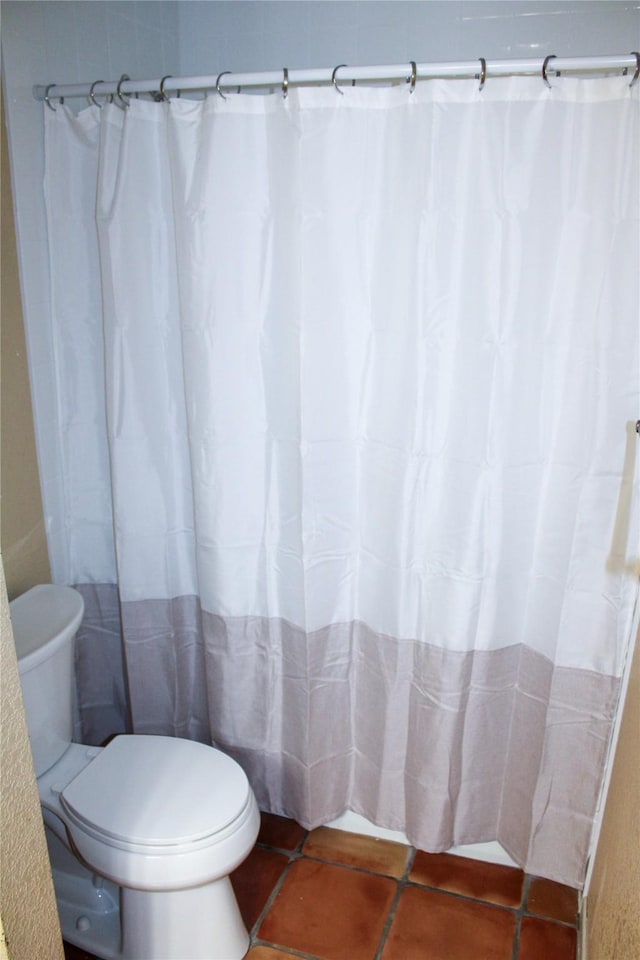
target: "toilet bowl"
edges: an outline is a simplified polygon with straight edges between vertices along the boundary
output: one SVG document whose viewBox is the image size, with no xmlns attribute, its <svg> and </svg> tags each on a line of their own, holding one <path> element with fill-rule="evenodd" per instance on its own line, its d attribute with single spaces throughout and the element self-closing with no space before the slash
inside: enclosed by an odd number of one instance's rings
<svg viewBox="0 0 640 960">
<path fill-rule="evenodd" d="M 253 793 L 241 766 L 220 751 L 200 743 L 162 736 L 120 735 L 102 749 L 70 742 L 73 638 L 82 615 L 82 599 L 75 590 L 47 585 L 36 587 L 10 604 L 28 726 L 64 939 L 106 960 L 240 960 L 249 948 L 249 938 L 241 918 L 228 874 L 246 858 L 257 837 L 260 816 Z"/>
</svg>

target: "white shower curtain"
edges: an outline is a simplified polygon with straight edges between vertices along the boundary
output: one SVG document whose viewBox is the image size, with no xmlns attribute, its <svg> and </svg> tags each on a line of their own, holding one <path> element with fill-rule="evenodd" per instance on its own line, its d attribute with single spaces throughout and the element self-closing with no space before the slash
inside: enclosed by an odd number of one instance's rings
<svg viewBox="0 0 640 960">
<path fill-rule="evenodd" d="M 539 79 L 433 81 L 384 89 L 300 89 L 283 96 L 235 96 L 87 108 L 76 118 L 64 107 L 46 110 L 47 197 L 68 540 L 57 548 L 56 576 L 83 589 L 89 611 L 78 646 L 79 697 L 85 736 L 98 740 L 131 715 L 135 730 L 212 740 L 243 763 L 262 807 L 316 826 L 349 808 L 386 827 L 403 830 L 423 850 L 495 839 L 527 870 L 580 886 L 636 594 L 637 507 L 631 507 L 635 454 L 632 424 L 639 414 L 638 91 L 619 78 L 556 81 L 549 91 Z M 126 681 L 119 660 L 118 605 L 121 611 Z"/>
</svg>

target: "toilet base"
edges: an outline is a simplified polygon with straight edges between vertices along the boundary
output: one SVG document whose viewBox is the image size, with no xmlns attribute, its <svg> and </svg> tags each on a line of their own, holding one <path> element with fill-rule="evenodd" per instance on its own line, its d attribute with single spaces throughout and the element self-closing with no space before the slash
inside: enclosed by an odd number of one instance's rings
<svg viewBox="0 0 640 960">
<path fill-rule="evenodd" d="M 85 868 L 53 832 L 49 828 L 45 828 L 60 924 L 64 940 L 104 960 L 121 960 L 120 908 L 120 889 L 114 884 L 98 876 Z"/>
<path fill-rule="evenodd" d="M 226 877 L 200 887 L 167 892 L 148 892 L 119 887 L 87 870 L 51 830 L 46 828 L 60 923 L 64 940 L 104 960 L 205 960 L 242 960 L 249 948 L 249 936 L 243 923 L 230 880 Z"/>
<path fill-rule="evenodd" d="M 150 892 L 121 888 L 121 906 L 124 935 L 122 954 L 123 960 L 197 960 L 242 960 L 249 948 L 249 936 L 243 923 L 229 877 L 225 877 L 200 887 L 168 892 Z"/>
</svg>

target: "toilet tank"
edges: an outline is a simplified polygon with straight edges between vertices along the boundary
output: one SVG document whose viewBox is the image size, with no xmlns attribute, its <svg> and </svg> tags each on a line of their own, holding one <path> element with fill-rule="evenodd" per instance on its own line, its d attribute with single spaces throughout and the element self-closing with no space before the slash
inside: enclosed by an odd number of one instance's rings
<svg viewBox="0 0 640 960">
<path fill-rule="evenodd" d="M 10 603 L 10 613 L 17 654 L 19 672 L 36 777 L 40 776 L 60 758 L 71 742 L 73 721 L 73 691 L 74 679 L 73 666 L 74 638 L 83 615 L 84 603 L 80 594 L 72 588 L 48 584 L 34 587 Z"/>
</svg>

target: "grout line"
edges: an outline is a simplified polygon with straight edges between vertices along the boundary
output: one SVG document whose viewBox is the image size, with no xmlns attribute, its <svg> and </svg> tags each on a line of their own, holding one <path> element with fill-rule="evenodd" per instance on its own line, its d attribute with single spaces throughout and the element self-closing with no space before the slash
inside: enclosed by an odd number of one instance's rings
<svg viewBox="0 0 640 960">
<path fill-rule="evenodd" d="M 266 850 L 278 853 L 279 854 L 287 856 L 289 858 L 294 857 L 298 857 L 301 855 L 301 851 L 297 847 L 293 850 L 261 842 L 257 843 L 253 846 Z"/>
<path fill-rule="evenodd" d="M 281 851 L 277 848 L 267 847 L 260 845 L 264 848 L 286 853 L 289 859 L 282 871 L 271 892 L 250 931 L 250 935 L 251 947 L 257 938 L 257 933 L 260 927 L 281 889 L 285 879 L 289 872 L 293 863 L 300 859 L 300 855 L 297 849 L 293 852 L 289 851 Z"/>
<path fill-rule="evenodd" d="M 516 915 L 521 907 L 512 906 L 495 902 L 481 897 L 475 897 L 470 895 L 448 890 L 443 888 L 430 885 L 409 880 L 404 884 L 408 887 L 427 890 L 431 892 L 450 897 L 453 899 L 479 904 L 501 910 L 505 910 Z"/>
<path fill-rule="evenodd" d="M 547 923 L 563 928 L 573 929 L 574 930 L 579 931 L 579 924 L 565 921 L 539 914 L 532 913 L 524 909 L 523 913 L 523 917 L 541 921 Z"/>
<path fill-rule="evenodd" d="M 529 891 L 531 883 L 537 877 L 532 874 L 525 874 L 525 893 L 523 897 L 523 903 L 522 916 L 530 917 L 534 919 L 569 928 L 579 930 L 579 913 L 577 912 L 575 921 L 562 920 L 555 917 L 549 916 L 543 913 L 536 913 L 527 908 Z"/>
<path fill-rule="evenodd" d="M 401 879 L 397 883 L 397 888 L 381 933 L 377 949 L 372 960 L 380 960 L 386 943 L 389 932 L 393 923 L 402 893 L 404 889 L 404 883 Z"/>
<path fill-rule="evenodd" d="M 379 877 L 383 879 L 390 879 L 396 882 L 400 882 L 404 874 L 400 876 L 375 870 L 369 867 L 347 864 L 341 861 L 329 859 L 315 855 L 311 856 L 303 852 L 300 858 L 315 862 L 335 866 L 358 873 L 362 873 L 371 876 Z"/>
<path fill-rule="evenodd" d="M 516 913 L 516 925 L 514 935 L 512 954 L 512 960 L 518 960 L 520 940 L 521 926 L 522 919 L 526 912 L 526 907 L 528 899 L 531 876 L 525 873 L 523 882 L 521 903 Z"/>
<path fill-rule="evenodd" d="M 415 847 L 411 846 L 409 849 L 409 855 L 406 862 L 405 869 L 401 878 L 401 882 L 405 885 L 409 882 L 409 878 L 413 865 L 415 858 L 417 852 Z"/>
<path fill-rule="evenodd" d="M 398 879 L 396 892 L 383 928 L 377 950 L 374 956 L 373 960 L 381 960 L 382 954 L 392 925 L 395 917 L 401 896 L 408 883 L 408 879 L 416 854 L 416 849 L 410 845 L 402 877 Z"/>
<path fill-rule="evenodd" d="M 287 956 L 290 955 L 301 960 L 322 960 L 315 955 L 312 955 L 298 950 L 289 946 L 283 945 L 260 939 L 256 939 L 254 943 L 253 939 L 250 947 L 259 946 L 263 946 L 284 952 Z"/>
</svg>

